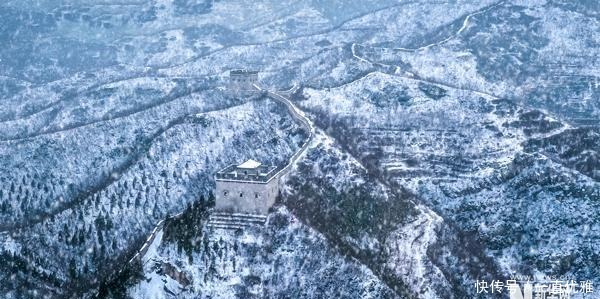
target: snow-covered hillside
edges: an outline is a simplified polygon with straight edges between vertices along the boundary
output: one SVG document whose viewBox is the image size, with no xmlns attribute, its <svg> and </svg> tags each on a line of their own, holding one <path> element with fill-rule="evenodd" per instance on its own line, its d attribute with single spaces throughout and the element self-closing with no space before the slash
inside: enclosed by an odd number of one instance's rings
<svg viewBox="0 0 600 299">
<path fill-rule="evenodd" d="M 299 97 L 299 104 L 313 114 L 317 124 L 333 136 L 363 163 L 397 187 L 406 188 L 419 196 L 419 200 L 462 231 L 473 235 L 476 242 L 483 246 L 483 253 L 495 261 L 502 273 L 530 275 L 569 275 L 573 277 L 598 277 L 596 252 L 600 247 L 599 219 L 593 211 L 597 211 L 600 188 L 596 172 L 598 136 L 598 129 L 575 129 L 536 110 L 529 110 L 511 102 L 467 91 L 379 73 L 374 73 L 336 89 L 325 90 L 305 89 Z"/>
<path fill-rule="evenodd" d="M 474 1 L 338 0 L 332 1 L 250 0 L 64 0 L 5 0 L 0 5 L 0 282 L 0 298 L 135 298 L 220 297 L 475 298 L 475 280 L 505 279 L 513 275 L 563 275 L 599 284 L 600 220 L 600 95 L 599 7 L 596 1 L 538 0 Z M 275 165 L 285 164 L 309 136 L 282 105 L 259 94 L 236 98 L 226 91 L 228 71 L 236 67 L 259 70 L 259 87 L 288 95 L 317 127 L 309 147 L 283 179 L 280 200 L 264 229 L 230 232 L 205 229 L 204 219 L 211 210 L 215 172 L 225 165 L 251 158 Z M 125 266 L 158 223 L 182 212 L 196 225 L 166 225 L 141 267 Z M 190 207 L 202 207 L 202 214 L 189 213 Z"/>
<path fill-rule="evenodd" d="M 393 292 L 365 266 L 347 257 L 342 256 L 335 248 L 330 247 L 326 239 L 316 231 L 303 224 L 283 207 L 278 207 L 269 217 L 265 227 L 249 228 L 243 231 L 220 229 L 211 229 L 204 226 L 204 219 L 197 219 L 197 223 L 192 224 L 200 227 L 198 234 L 193 238 L 194 246 L 191 252 L 186 253 L 177 242 L 165 240 L 163 233 L 157 237 L 148 253 L 142 258 L 145 278 L 130 288 L 130 295 L 135 298 L 278 298 L 291 296 L 298 298 L 394 298 Z M 179 226 L 180 230 L 186 226 Z"/>
<path fill-rule="evenodd" d="M 275 164 L 281 163 L 297 149 L 305 137 L 297 124 L 286 114 L 283 106 L 267 100 L 262 100 L 230 108 L 190 115 L 170 122 L 153 134 L 151 140 L 140 139 L 143 146 L 127 153 L 127 168 L 118 168 L 95 180 L 79 182 L 81 186 L 70 184 L 66 189 L 50 189 L 46 192 L 44 185 L 52 185 L 61 178 L 37 178 L 25 170 L 34 169 L 33 165 L 10 175 L 17 176 L 17 180 L 4 179 L 7 191 L 3 192 L 2 205 L 5 219 L 3 241 L 20 250 L 13 251 L 14 256 L 7 257 L 7 271 L 3 275 L 16 272 L 26 280 L 32 279 L 31 272 L 42 272 L 55 277 L 52 285 L 39 285 L 50 293 L 58 286 L 72 288 L 76 291 L 89 291 L 89 288 L 79 289 L 79 281 L 88 280 L 93 285 L 99 283 L 99 274 L 111 271 L 144 236 L 156 223 L 167 215 L 182 211 L 186 204 L 199 200 L 201 195 L 207 196 L 214 186 L 212 178 L 215 172 L 226 165 L 251 157 Z M 32 261 L 33 270 L 20 269 L 16 261 L 22 258 Z M 96 152 L 99 157 L 115 163 L 113 155 Z M 54 200 L 48 198 L 49 194 L 66 198 Z M 12 289 L 9 284 L 4 286 L 6 292 Z M 71 190 L 80 187 L 83 191 Z"/>
</svg>

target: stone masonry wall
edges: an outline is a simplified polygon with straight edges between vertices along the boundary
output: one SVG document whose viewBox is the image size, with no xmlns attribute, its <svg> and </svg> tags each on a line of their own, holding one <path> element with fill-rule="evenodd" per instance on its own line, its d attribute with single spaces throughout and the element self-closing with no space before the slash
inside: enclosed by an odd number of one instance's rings
<svg viewBox="0 0 600 299">
<path fill-rule="evenodd" d="M 216 203 L 215 210 L 238 213 L 245 213 L 266 215 L 270 207 L 274 204 L 278 191 L 278 179 L 273 179 L 267 183 L 252 183 L 242 182 L 224 181 L 216 180 Z"/>
</svg>

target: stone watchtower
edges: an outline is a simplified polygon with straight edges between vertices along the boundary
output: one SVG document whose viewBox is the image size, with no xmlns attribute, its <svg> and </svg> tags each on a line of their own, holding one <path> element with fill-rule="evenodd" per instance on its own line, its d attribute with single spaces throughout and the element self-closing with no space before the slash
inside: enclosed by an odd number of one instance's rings
<svg viewBox="0 0 600 299">
<path fill-rule="evenodd" d="M 278 186 L 278 181 L 275 175 L 278 167 L 263 165 L 259 162 L 253 160 L 249 160 L 239 165 L 231 165 L 220 171 L 216 175 L 216 203 L 215 210 L 221 212 L 262 215 L 267 215 L 269 209 L 274 203 L 279 191 Z"/>
<path fill-rule="evenodd" d="M 236 94 L 242 94 L 249 93 L 257 91 L 254 85 L 258 83 L 258 71 L 254 71 L 243 69 L 239 69 L 237 70 L 231 70 L 229 76 L 229 90 Z"/>
</svg>

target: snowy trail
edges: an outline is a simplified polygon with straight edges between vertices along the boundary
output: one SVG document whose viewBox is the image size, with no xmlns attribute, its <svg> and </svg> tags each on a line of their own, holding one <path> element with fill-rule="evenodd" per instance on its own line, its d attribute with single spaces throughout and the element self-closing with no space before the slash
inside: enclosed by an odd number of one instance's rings
<svg viewBox="0 0 600 299">
<path fill-rule="evenodd" d="M 157 256 L 157 252 L 158 248 L 162 242 L 163 235 L 164 231 L 163 230 L 165 222 L 169 220 L 177 219 L 183 215 L 183 212 L 180 213 L 165 219 L 159 221 L 155 227 L 152 231 L 148 236 L 144 244 L 137 250 L 135 254 L 132 258 L 128 260 L 127 264 L 115 271 L 113 275 L 108 276 L 117 277 L 130 265 L 139 260 L 143 266 L 144 265 Z M 99 293 L 99 290 L 96 290 L 94 298 L 98 297 Z"/>
<path fill-rule="evenodd" d="M 193 90 L 179 95 L 172 96 L 148 105 L 144 105 L 141 107 L 133 109 L 127 109 L 113 115 L 106 116 L 83 123 L 75 123 L 40 131 L 36 133 L 18 137 L 11 137 L 0 140 L 0 142 L 6 142 L 24 140 L 68 131 L 104 122 L 116 120 L 147 111 L 154 108 L 164 105 L 190 95 L 198 90 Z"/>
<path fill-rule="evenodd" d="M 185 115 L 180 116 L 170 121 L 164 126 L 158 129 L 141 142 L 142 146 L 136 147 L 137 151 L 129 158 L 122 163 L 117 165 L 112 170 L 108 171 L 109 175 L 104 178 L 97 184 L 79 192 L 70 201 L 61 203 L 54 209 L 41 215 L 35 217 L 31 217 L 15 224 L 0 223 L 0 233 L 9 232 L 33 226 L 40 223 L 65 211 L 77 206 L 89 196 L 101 191 L 114 182 L 120 179 L 121 175 L 127 171 L 147 153 L 153 145 L 155 140 L 174 127 L 183 124 L 191 118 L 197 117 L 202 115 L 226 110 L 232 107 L 223 107 L 223 108 Z M 173 217 L 177 217 L 181 215 L 180 213 Z"/>
<path fill-rule="evenodd" d="M 104 81 L 97 82 L 88 86 L 85 83 L 82 88 L 77 90 L 75 96 L 91 92 L 112 84 L 122 83 L 128 81 L 145 78 L 151 79 L 166 78 L 174 80 L 178 79 L 185 80 L 196 80 L 209 79 L 217 76 L 216 74 L 212 75 L 199 76 L 195 77 L 189 76 L 173 76 L 143 72 L 141 73 L 136 73 L 128 76 L 120 77 Z M 13 117 L 0 117 L 0 124 L 13 122 L 15 121 L 24 120 L 47 111 L 63 103 L 67 103 L 71 100 L 76 99 L 76 97 L 66 99 L 62 94 L 57 100 L 50 101 L 36 109 L 23 113 L 19 113 Z M 37 87 L 41 89 L 47 88 L 47 85 L 54 82 L 50 82 Z M 151 108 L 153 107 L 148 107 L 137 112 L 140 112 Z M 160 105 L 168 102 L 158 103 L 155 104 Z"/>
<path fill-rule="evenodd" d="M 375 273 L 383 271 L 392 272 L 403 280 L 413 294 L 421 294 L 421 298 L 441 298 L 436 293 L 439 286 L 450 287 L 442 271 L 428 256 L 428 251 L 432 245 L 438 242 L 438 233 L 446 224 L 443 218 L 427 206 L 418 201 L 410 200 L 419 212 L 419 216 L 412 222 L 393 231 L 384 246 L 392 257 L 381 265 L 380 271 L 367 263 L 361 262 L 359 258 L 354 258 L 357 262 L 361 263 Z M 332 143 L 336 140 L 327 134 L 319 127 L 315 127 L 302 111 L 286 98 L 280 95 L 275 94 L 276 98 L 293 107 L 293 111 L 300 111 L 297 116 L 303 118 L 311 125 L 310 130 L 319 130 L 314 134 L 316 138 L 324 138 Z M 373 173 L 384 186 L 393 191 L 394 187 L 388 180 L 379 174 Z M 353 158 L 361 168 L 366 169 L 358 158 Z M 352 152 L 342 146 L 341 149 L 352 156 Z M 380 274 L 376 274 L 382 281 L 386 281 Z"/>
<path fill-rule="evenodd" d="M 429 287 L 430 283 L 443 276 L 440 270 L 433 266 L 431 262 L 427 259 L 427 250 L 429 246 L 437 241 L 437 231 L 443 222 L 442 218 L 426 206 L 418 205 L 420 211 L 422 216 L 413 224 L 395 231 L 393 237 L 394 241 L 386 245 L 395 255 L 398 259 L 391 260 L 387 263 L 387 267 L 400 275 L 405 281 L 409 282 L 411 289 L 416 293 L 423 292 L 427 294 L 428 298 L 437 298 L 433 289 Z M 281 176 L 285 175 L 300 159 L 307 150 L 309 145 L 316 135 L 316 129 L 314 123 L 288 98 L 275 92 L 267 91 L 268 96 L 275 100 L 279 101 L 286 105 L 292 116 L 300 122 L 310 132 L 310 136 L 297 153 L 290 159 L 290 163 L 281 171 Z M 381 182 L 389 188 L 391 188 L 386 181 Z M 415 279 L 415 277 L 426 277 L 426 279 Z M 255 85 L 258 90 L 262 91 L 264 90 Z M 326 133 L 326 137 L 330 138 Z"/>
<path fill-rule="evenodd" d="M 183 123 L 190 117 L 186 115 L 170 121 L 166 126 L 159 129 L 146 139 L 134 154 L 128 159 L 111 170 L 107 176 L 94 186 L 80 192 L 74 196 L 72 200 L 58 204 L 56 208 L 51 211 L 24 220 L 18 223 L 12 224 L 0 223 L 0 233 L 13 231 L 33 226 L 40 223 L 65 211 L 77 206 L 87 198 L 92 195 L 104 189 L 111 184 L 119 179 L 121 175 L 127 171 L 145 155 L 151 147 L 154 142 L 154 140 L 173 127 Z"/>
<path fill-rule="evenodd" d="M 77 95 L 89 92 L 107 85 L 126 81 L 145 77 L 149 77 L 149 73 L 137 72 L 133 74 L 125 76 L 118 76 L 114 78 L 106 80 L 100 79 L 94 83 L 86 82 L 84 78 L 78 79 L 74 81 L 70 81 L 70 78 L 63 78 L 52 81 L 46 82 L 32 86 L 31 88 L 35 90 L 40 90 L 42 91 L 49 88 L 60 82 L 69 86 L 79 86 L 76 92 Z M 36 109 L 33 109 L 24 113 L 19 114 L 14 117 L 0 117 L 0 123 L 15 121 L 28 118 L 29 117 L 38 114 L 58 105 L 58 104 L 69 101 L 63 95 L 55 100 L 46 102 L 44 105 Z M 167 76 L 153 75 L 151 77 L 165 77 Z"/>
<path fill-rule="evenodd" d="M 403 72 L 399 66 L 386 64 L 378 62 L 374 62 L 357 53 L 356 46 L 363 46 L 359 43 L 352 43 L 351 48 L 352 56 L 359 61 L 376 66 L 381 66 L 395 69 L 394 75 L 400 77 L 420 81 L 444 87 L 468 91 L 475 93 L 481 96 L 488 97 L 492 99 L 497 99 L 501 97 L 491 94 L 487 92 L 459 86 L 434 80 L 423 78 L 417 74 L 406 70 Z M 484 13 L 492 9 L 497 7 L 506 1 L 502 0 L 477 11 L 467 14 L 464 19 L 463 23 L 459 30 L 453 34 L 442 40 L 416 48 L 390 48 L 393 50 L 397 50 L 407 52 L 416 52 L 427 49 L 432 47 L 441 45 L 457 37 L 468 27 L 470 19 L 474 16 Z"/>
<path fill-rule="evenodd" d="M 414 294 L 423 294 L 423 298 L 440 298 L 436 293 L 435 285 L 447 285 L 443 273 L 428 257 L 427 252 L 431 245 L 435 244 L 438 240 L 438 231 L 446 224 L 443 218 L 430 208 L 419 201 L 410 200 L 419 212 L 419 216 L 412 222 L 393 231 L 384 245 L 386 249 L 390 254 L 391 258 L 383 264 L 381 270 L 392 272 L 403 280 Z M 372 173 L 379 181 L 383 185 L 390 190 L 394 191 L 395 187 L 384 177 L 377 173 Z M 335 139 L 326 134 L 319 128 L 319 135 L 323 135 L 333 143 Z M 360 167 L 366 170 L 358 158 L 354 158 Z M 354 157 L 352 152 L 342 146 L 344 151 Z M 375 268 L 368 265 L 364 264 L 376 273 Z"/>
<path fill-rule="evenodd" d="M 394 272 L 405 281 L 409 285 L 412 292 L 419 294 L 424 294 L 423 298 L 439 298 L 433 286 L 435 284 L 443 284 L 444 281 L 442 272 L 436 267 L 432 263 L 428 258 L 427 253 L 428 248 L 438 240 L 437 232 L 443 224 L 443 219 L 438 215 L 427 207 L 417 204 L 417 208 L 420 212 L 420 217 L 411 223 L 396 230 L 390 236 L 390 241 L 385 246 L 390 253 L 391 259 L 387 261 L 386 268 Z"/>
<path fill-rule="evenodd" d="M 374 63 L 356 54 L 356 50 L 355 48 L 357 44 L 355 43 L 353 43 L 351 47 L 351 50 L 353 57 L 360 61 L 364 62 L 368 64 L 374 64 Z"/>
<path fill-rule="evenodd" d="M 471 13 L 465 16 L 462 26 L 460 27 L 458 31 L 444 39 L 436 42 L 419 47 L 415 48 L 403 48 L 401 47 L 393 49 L 408 52 L 415 52 L 424 50 L 432 47 L 437 46 L 444 44 L 460 35 L 464 30 L 468 27 L 470 18 L 477 15 L 482 14 L 506 2 L 503 0 Z"/>
<path fill-rule="evenodd" d="M 315 129 L 314 125 L 310 119 L 306 117 L 305 113 L 297 107 L 287 98 L 277 93 L 261 89 L 261 88 L 256 85 L 253 86 L 260 91 L 266 91 L 269 97 L 285 105 L 293 118 L 299 122 L 309 133 L 309 138 L 304 142 L 302 146 L 290 159 L 289 163 L 274 176 L 278 177 L 285 176 L 300 159 L 307 150 L 315 134 Z M 159 221 L 146 239 L 146 241 L 136 252 L 136 254 L 127 262 L 130 264 L 138 260 L 145 264 L 151 259 L 152 254 L 147 253 L 155 253 L 162 240 L 163 229 L 166 221 L 179 218 L 184 212 L 180 212 L 172 217 Z M 126 268 L 124 267 L 117 271 L 118 274 Z"/>
<path fill-rule="evenodd" d="M 351 48 L 353 57 L 363 62 L 369 63 L 374 66 L 382 66 L 396 69 L 393 76 L 414 80 L 431 84 L 442 87 L 460 90 L 472 92 L 478 95 L 492 99 L 499 99 L 500 97 L 496 95 L 486 92 L 469 88 L 459 86 L 430 79 L 423 78 L 417 74 L 409 71 L 405 71 L 402 74 L 400 67 L 393 65 L 386 64 L 378 62 L 373 62 L 362 56 L 356 52 L 355 46 L 360 44 L 353 43 Z M 368 76 L 374 72 L 371 72 L 365 76 Z"/>
<path fill-rule="evenodd" d="M 336 25 L 326 29 L 314 32 L 265 41 L 258 42 L 238 43 L 225 46 L 192 58 L 190 60 L 180 63 L 161 68 L 157 68 L 158 71 L 164 71 L 188 65 L 204 58 L 220 52 L 239 47 L 262 46 L 284 42 L 291 41 L 298 39 L 324 35 L 331 33 L 341 28 L 346 24 L 369 15 L 377 13 L 386 10 L 407 5 L 416 2 L 414 1 L 407 1 L 372 10 L 345 20 Z"/>
</svg>

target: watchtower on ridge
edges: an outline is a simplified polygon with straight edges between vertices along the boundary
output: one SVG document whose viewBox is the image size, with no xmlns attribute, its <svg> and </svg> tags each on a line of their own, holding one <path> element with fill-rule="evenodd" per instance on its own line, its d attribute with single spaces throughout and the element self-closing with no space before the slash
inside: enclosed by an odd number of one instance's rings
<svg viewBox="0 0 600 299">
<path fill-rule="evenodd" d="M 250 159 L 238 165 L 232 164 L 220 171 L 216 175 L 216 203 L 215 210 L 223 212 L 251 214 L 267 215 L 269 209 L 274 203 L 279 191 L 278 182 L 276 177 L 277 167 L 273 166 L 264 165 L 257 161 Z"/>
<path fill-rule="evenodd" d="M 258 71 L 249 70 L 245 69 L 237 69 L 235 70 L 231 70 L 229 74 L 229 90 L 236 94 L 245 94 L 255 92 L 257 91 L 254 85 L 258 83 Z"/>
</svg>

